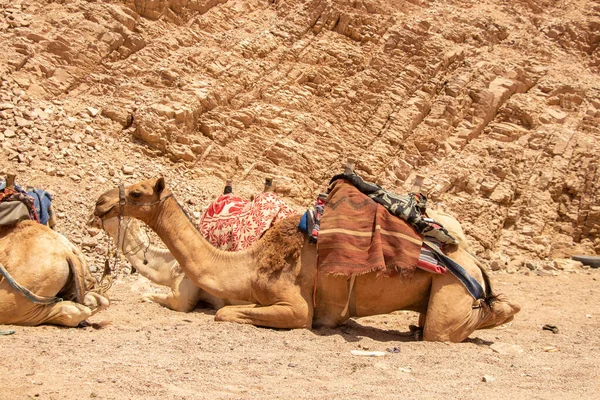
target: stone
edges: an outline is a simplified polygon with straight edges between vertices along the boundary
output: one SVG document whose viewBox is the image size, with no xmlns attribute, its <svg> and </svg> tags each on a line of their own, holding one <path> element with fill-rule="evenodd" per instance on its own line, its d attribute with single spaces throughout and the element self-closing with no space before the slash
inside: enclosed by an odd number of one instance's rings
<svg viewBox="0 0 600 400">
<path fill-rule="evenodd" d="M 135 171 L 135 168 L 130 166 L 124 165 L 122 167 L 122 173 L 125 175 L 133 175 Z"/>
<path fill-rule="evenodd" d="M 490 345 L 490 349 L 496 353 L 504 355 L 519 355 L 524 353 L 524 349 L 519 345 L 499 342 L 496 342 Z"/>
<path fill-rule="evenodd" d="M 84 247 L 93 248 L 97 246 L 98 245 L 98 241 L 96 238 L 92 237 L 87 237 L 83 238 L 81 245 Z"/>
<path fill-rule="evenodd" d="M 566 271 L 571 271 L 578 270 L 582 269 L 583 264 L 582 262 L 570 259 L 555 259 L 554 262 L 554 269 Z"/>
<path fill-rule="evenodd" d="M 16 117 L 15 116 L 15 120 L 18 126 L 23 127 L 30 127 L 34 125 L 33 121 L 25 119 L 26 118 Z"/>
<path fill-rule="evenodd" d="M 93 117 L 96 117 L 100 112 L 100 110 L 96 108 L 92 107 L 87 107 L 86 109 L 89 115 Z"/>
<path fill-rule="evenodd" d="M 490 269 L 493 271 L 499 271 L 506 268 L 506 265 L 497 260 L 493 260 L 490 264 Z"/>
</svg>

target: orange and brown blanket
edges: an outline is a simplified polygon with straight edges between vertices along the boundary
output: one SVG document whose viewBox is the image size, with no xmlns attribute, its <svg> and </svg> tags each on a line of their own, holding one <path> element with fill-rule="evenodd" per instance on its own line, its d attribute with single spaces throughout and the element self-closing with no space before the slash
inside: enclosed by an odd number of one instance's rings
<svg viewBox="0 0 600 400">
<path fill-rule="evenodd" d="M 388 276 L 399 272 L 408 273 L 415 271 L 421 250 L 422 241 L 421 236 L 403 220 L 391 214 L 382 206 L 361 192 L 344 178 L 334 182 L 328 196 L 324 213 L 321 220 L 317 245 L 318 251 L 318 264 L 320 271 L 330 274 L 351 275 L 359 275 L 378 270 Z"/>
</svg>

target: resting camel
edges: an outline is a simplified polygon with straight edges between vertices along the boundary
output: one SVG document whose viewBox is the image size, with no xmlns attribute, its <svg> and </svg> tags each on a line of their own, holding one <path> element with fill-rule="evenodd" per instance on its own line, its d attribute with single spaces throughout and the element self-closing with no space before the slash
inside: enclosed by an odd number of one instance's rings
<svg viewBox="0 0 600 400">
<path fill-rule="evenodd" d="M 250 324 L 276 328 L 309 328 L 320 325 L 335 327 L 350 318 L 346 305 L 349 296 L 347 276 L 316 274 L 316 249 L 297 228 L 300 217 L 290 217 L 279 222 L 250 248 L 236 252 L 227 252 L 214 248 L 197 230 L 166 186 L 163 177 L 109 190 L 97 199 L 94 215 L 104 219 L 122 215 L 140 219 L 155 231 L 178 261 L 183 271 L 197 286 L 217 297 L 244 301 L 252 304 L 228 306 L 219 309 L 215 315 L 216 320 Z M 400 274 L 385 279 L 372 272 L 355 278 L 355 316 L 360 317 L 391 312 L 397 310 L 411 310 L 420 313 L 419 325 L 423 330 L 423 340 L 461 342 L 477 329 L 490 328 L 509 322 L 520 309 L 518 305 L 507 300 L 501 295 L 493 296 L 482 271 L 467 251 L 456 245 L 448 255 L 467 270 L 487 291 L 486 300 L 476 302 L 453 274 L 433 274 L 419 269 L 408 279 Z"/>
<path fill-rule="evenodd" d="M 23 221 L 16 224 L 0 227 L 0 263 L 5 272 L 0 275 L 0 324 L 8 324 L 32 326 L 43 324 L 52 324 L 73 327 L 77 326 L 91 316 L 108 307 L 109 301 L 101 294 L 90 291 L 96 282 L 89 272 L 84 256 L 79 249 L 68 241 L 65 237 L 46 226 L 33 221 Z M 8 280 L 15 282 L 12 286 Z"/>
<path fill-rule="evenodd" d="M 143 276 L 156 284 L 169 287 L 172 292 L 167 294 L 153 293 L 144 293 L 141 298 L 145 301 L 154 302 L 173 310 L 181 312 L 190 312 L 195 308 L 198 302 L 203 301 L 210 304 L 213 308 L 218 309 L 229 303 L 206 292 L 194 284 L 190 279 L 186 277 L 178 262 L 169 251 L 149 243 L 148 239 L 141 229 L 141 224 L 138 220 L 125 217 L 122 222 L 120 232 L 118 218 L 110 218 L 105 220 L 100 224 L 94 220 L 93 226 L 102 226 L 111 237 L 118 248 L 136 270 Z"/>
<path fill-rule="evenodd" d="M 156 284 L 171 288 L 171 293 L 167 294 L 145 293 L 141 298 L 146 301 L 154 302 L 176 311 L 191 312 L 200 301 L 209 303 L 215 310 L 232 303 L 227 300 L 216 298 L 198 287 L 187 278 L 178 263 L 168 250 L 150 244 L 148 236 L 143 233 L 140 222 L 133 218 L 125 217 L 120 227 L 117 218 L 110 218 L 103 223 L 97 218 L 91 218 L 89 224 L 98 228 L 103 228 L 110 235 L 117 247 L 138 272 Z M 232 251 L 248 247 L 254 241 L 275 222 L 295 212 L 273 193 L 269 193 L 272 185 L 272 178 L 266 178 L 264 192 L 247 201 L 233 195 L 231 181 L 227 181 L 223 195 L 211 203 L 200 221 L 202 234 L 213 244 L 220 248 Z M 245 235 L 235 229 L 245 223 Z M 233 304 L 241 304 L 234 301 Z"/>
</svg>

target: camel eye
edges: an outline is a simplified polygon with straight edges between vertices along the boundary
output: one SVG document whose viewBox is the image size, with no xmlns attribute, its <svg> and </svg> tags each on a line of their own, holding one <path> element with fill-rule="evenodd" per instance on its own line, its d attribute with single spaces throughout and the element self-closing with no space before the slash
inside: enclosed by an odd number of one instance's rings
<svg viewBox="0 0 600 400">
<path fill-rule="evenodd" d="M 142 193 L 138 192 L 134 192 L 130 193 L 130 196 L 134 199 L 140 199 L 142 197 Z"/>
</svg>

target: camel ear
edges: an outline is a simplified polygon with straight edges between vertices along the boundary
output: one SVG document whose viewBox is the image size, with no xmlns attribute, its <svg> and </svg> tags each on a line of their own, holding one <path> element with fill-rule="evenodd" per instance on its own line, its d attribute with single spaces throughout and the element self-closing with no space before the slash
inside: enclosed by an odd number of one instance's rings
<svg viewBox="0 0 600 400">
<path fill-rule="evenodd" d="M 160 177 L 157 181 L 154 188 L 155 194 L 156 192 L 159 196 L 165 188 L 165 182 L 163 177 Z"/>
</svg>

